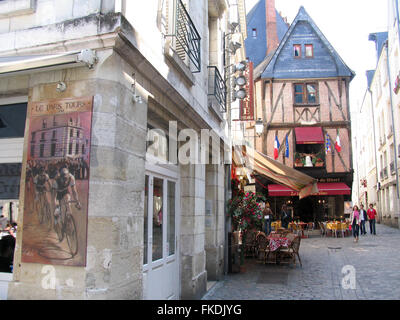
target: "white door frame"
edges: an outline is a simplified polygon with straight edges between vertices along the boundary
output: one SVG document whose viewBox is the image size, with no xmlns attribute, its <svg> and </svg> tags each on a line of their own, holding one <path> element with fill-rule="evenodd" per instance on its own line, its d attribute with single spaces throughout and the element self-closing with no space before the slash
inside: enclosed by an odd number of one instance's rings
<svg viewBox="0 0 400 320">
<path fill-rule="evenodd" d="M 179 299 L 181 291 L 180 280 L 180 211 L 180 178 L 178 165 L 157 165 L 152 159 L 145 162 L 145 175 L 149 175 L 148 200 L 148 213 L 147 217 L 148 221 L 147 225 L 148 231 L 147 235 L 148 239 L 147 250 L 147 264 L 143 264 L 143 273 L 148 273 L 155 269 L 159 268 L 176 259 L 177 275 L 177 299 Z M 149 186 L 153 177 L 163 179 L 163 192 L 167 191 L 168 180 L 175 183 L 175 253 L 168 257 L 167 246 L 167 222 L 162 224 L 163 230 L 162 234 L 163 236 L 163 258 L 152 262 L 152 237 L 151 233 L 153 229 L 153 219 L 151 218 L 153 214 L 153 188 Z M 163 207 L 167 208 L 168 196 L 163 196 Z M 148 285 L 146 283 L 143 288 L 144 294 L 144 298 L 151 298 L 145 296 Z M 168 219 L 166 212 L 162 219 Z M 149 158 L 148 153 L 145 157 Z"/>
</svg>

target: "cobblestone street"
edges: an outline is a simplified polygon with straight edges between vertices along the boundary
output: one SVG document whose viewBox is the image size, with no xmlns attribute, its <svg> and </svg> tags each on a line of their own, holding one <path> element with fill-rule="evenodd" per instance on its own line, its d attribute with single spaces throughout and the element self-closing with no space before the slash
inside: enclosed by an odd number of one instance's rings
<svg viewBox="0 0 400 320">
<path fill-rule="evenodd" d="M 323 238 L 316 234 L 309 238 L 301 240 L 300 255 L 302 262 L 302 267 L 296 262 L 296 266 L 290 265 L 265 265 L 253 259 L 246 259 L 245 273 L 229 274 L 223 280 L 218 282 L 208 291 L 202 300 L 308 300 L 312 299 L 331 300 L 373 300 L 400 299 L 400 246 L 400 230 L 377 224 L 377 235 L 373 236 L 369 234 L 361 236 L 358 243 L 353 243 L 353 237 L 337 238 L 327 237 Z M 348 273 L 341 269 L 345 266 L 354 266 L 356 275 L 356 284 L 355 289 L 347 289 L 342 286 L 342 281 Z"/>
</svg>

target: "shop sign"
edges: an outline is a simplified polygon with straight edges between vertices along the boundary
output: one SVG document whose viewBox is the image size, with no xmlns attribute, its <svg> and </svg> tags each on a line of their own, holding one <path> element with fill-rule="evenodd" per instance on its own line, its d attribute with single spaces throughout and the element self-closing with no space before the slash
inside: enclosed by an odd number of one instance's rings
<svg viewBox="0 0 400 320">
<path fill-rule="evenodd" d="M 240 115 L 239 120 L 242 121 L 253 121 L 255 120 L 254 113 L 254 92 L 253 69 L 253 62 L 249 62 L 245 72 L 246 81 L 246 85 L 245 87 L 247 95 L 244 99 L 240 101 Z"/>
<path fill-rule="evenodd" d="M 248 185 L 244 186 L 244 191 L 245 193 L 249 192 L 256 193 L 256 186 L 254 185 Z"/>
<path fill-rule="evenodd" d="M 324 183 L 337 182 L 345 182 L 341 180 L 343 179 L 338 178 L 320 178 L 319 177 L 318 182 Z"/>
<path fill-rule="evenodd" d="M 25 226 L 22 230 L 22 262 L 75 266 L 86 266 L 89 177 L 91 136 L 93 96 L 81 98 L 73 98 L 33 102 L 28 103 L 29 117 L 29 123 L 28 132 L 25 138 L 28 142 L 26 158 L 25 187 L 23 220 Z"/>
</svg>

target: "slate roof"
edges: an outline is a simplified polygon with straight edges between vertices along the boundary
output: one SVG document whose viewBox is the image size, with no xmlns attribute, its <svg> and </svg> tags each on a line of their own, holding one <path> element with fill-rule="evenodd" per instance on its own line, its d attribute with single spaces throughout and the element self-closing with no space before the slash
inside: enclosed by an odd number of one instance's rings
<svg viewBox="0 0 400 320">
<path fill-rule="evenodd" d="M 375 42 L 377 55 L 377 61 L 379 61 L 380 56 L 385 43 L 388 38 L 388 32 L 378 32 L 376 33 L 370 33 L 368 39 Z"/>
<path fill-rule="evenodd" d="M 266 31 L 266 15 L 265 0 L 261 0 L 255 4 L 246 17 L 247 25 L 247 37 L 245 41 L 246 54 L 249 60 L 253 62 L 255 67 L 257 66 L 265 59 L 267 50 Z M 281 41 L 289 27 L 280 15 L 278 11 L 276 11 L 277 27 L 278 38 L 280 42 Z M 252 35 L 252 29 L 257 29 L 257 37 L 255 40 Z"/>
<path fill-rule="evenodd" d="M 258 64 L 263 61 L 267 65 L 262 72 L 255 73 L 255 80 L 257 75 L 263 78 L 288 79 L 332 77 L 349 77 L 353 79 L 355 74 L 344 62 L 302 6 L 299 11 L 296 17 L 282 38 L 278 47 L 271 57 L 266 57 L 266 44 L 259 40 L 258 45 L 264 51 L 262 60 Z M 314 50 L 314 57 L 311 59 L 302 58 L 297 60 L 293 56 L 293 43 L 308 44 L 313 44 Z M 256 7 L 255 11 L 251 17 L 249 12 L 250 19 L 254 19 L 259 18 Z M 261 49 L 253 54 L 258 60 Z M 265 24 L 265 13 L 262 19 L 258 24 Z M 255 50 L 252 46 L 246 47 L 246 50 Z M 251 52 L 247 55 L 251 58 Z M 249 25 L 252 20 L 249 20 Z"/>
<path fill-rule="evenodd" d="M 367 70 L 366 72 L 367 82 L 368 88 L 370 88 L 374 75 L 376 70 Z"/>
</svg>

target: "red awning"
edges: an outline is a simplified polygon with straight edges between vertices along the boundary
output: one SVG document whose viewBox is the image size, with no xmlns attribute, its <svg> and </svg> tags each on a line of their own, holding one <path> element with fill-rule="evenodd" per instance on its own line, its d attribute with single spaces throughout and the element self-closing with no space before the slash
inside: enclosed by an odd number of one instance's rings
<svg viewBox="0 0 400 320">
<path fill-rule="evenodd" d="M 321 127 L 297 127 L 296 129 L 295 127 L 296 143 L 299 144 L 324 144 L 324 139 L 322 129 Z"/>
<path fill-rule="evenodd" d="M 319 192 L 311 195 L 323 195 L 351 195 L 351 189 L 344 183 L 317 183 L 318 188 Z M 269 196 L 297 196 L 298 192 L 287 187 L 276 184 L 268 184 L 268 190 Z"/>
</svg>

